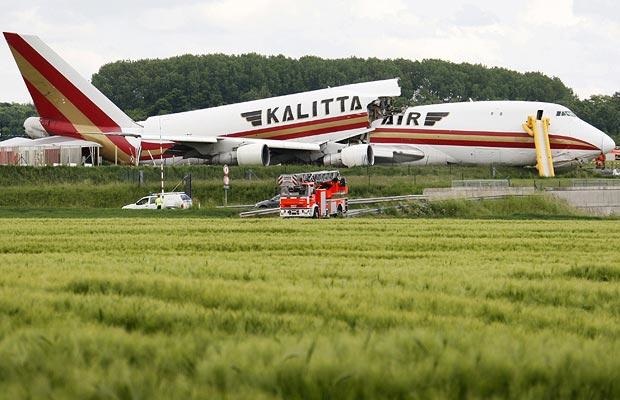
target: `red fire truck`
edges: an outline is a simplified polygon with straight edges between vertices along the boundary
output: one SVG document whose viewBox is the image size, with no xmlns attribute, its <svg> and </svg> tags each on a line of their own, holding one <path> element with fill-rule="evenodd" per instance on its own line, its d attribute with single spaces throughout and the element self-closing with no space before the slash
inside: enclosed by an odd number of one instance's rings
<svg viewBox="0 0 620 400">
<path fill-rule="evenodd" d="M 318 171 L 320 172 L 280 175 L 278 182 L 280 189 L 280 217 L 305 217 L 320 218 L 332 216 L 344 216 L 348 209 L 347 201 L 348 187 L 344 178 L 340 176 L 339 171 Z"/>
</svg>

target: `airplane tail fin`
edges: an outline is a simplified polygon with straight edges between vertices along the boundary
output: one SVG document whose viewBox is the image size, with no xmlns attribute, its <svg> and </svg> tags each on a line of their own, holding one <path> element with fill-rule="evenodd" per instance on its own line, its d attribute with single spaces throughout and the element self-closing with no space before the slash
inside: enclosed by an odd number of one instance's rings
<svg viewBox="0 0 620 400">
<path fill-rule="evenodd" d="M 42 126 L 50 133 L 60 135 L 85 138 L 102 144 L 104 157 L 108 153 L 121 151 L 121 157 L 135 158 L 140 152 L 139 140 L 117 134 L 134 129 L 139 129 L 138 125 L 95 87 L 83 77 L 48 46 L 36 36 L 4 32 L 4 35 L 41 119 Z"/>
</svg>

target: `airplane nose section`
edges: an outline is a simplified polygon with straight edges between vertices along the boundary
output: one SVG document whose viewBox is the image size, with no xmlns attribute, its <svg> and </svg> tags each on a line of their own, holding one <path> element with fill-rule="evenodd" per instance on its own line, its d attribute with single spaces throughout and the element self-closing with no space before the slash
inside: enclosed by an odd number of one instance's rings
<svg viewBox="0 0 620 400">
<path fill-rule="evenodd" d="M 610 152 L 614 149 L 616 145 L 613 139 L 604 133 L 601 146 L 601 150 L 603 154 L 606 154 Z"/>
</svg>

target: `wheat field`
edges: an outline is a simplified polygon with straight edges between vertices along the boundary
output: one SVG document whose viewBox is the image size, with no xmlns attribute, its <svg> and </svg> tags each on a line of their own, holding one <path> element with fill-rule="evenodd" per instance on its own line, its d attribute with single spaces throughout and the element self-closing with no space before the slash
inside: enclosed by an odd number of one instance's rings
<svg viewBox="0 0 620 400">
<path fill-rule="evenodd" d="M 590 220 L 524 221 L 437 219 L 255 220 L 178 218 L 0 218 L 0 398 L 154 399 L 159 398 L 355 399 L 390 398 L 620 398 L 620 266 L 617 250 L 620 240 L 619 222 Z"/>
</svg>

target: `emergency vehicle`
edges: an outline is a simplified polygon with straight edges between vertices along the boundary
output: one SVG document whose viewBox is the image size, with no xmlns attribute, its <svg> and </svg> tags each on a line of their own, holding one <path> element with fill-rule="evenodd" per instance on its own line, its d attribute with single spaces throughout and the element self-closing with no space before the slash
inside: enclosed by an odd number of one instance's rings
<svg viewBox="0 0 620 400">
<path fill-rule="evenodd" d="M 321 171 L 317 172 L 279 175 L 278 182 L 280 189 L 280 217 L 303 217 L 320 218 L 334 216 L 344 216 L 348 209 L 347 197 L 348 187 L 344 178 L 340 176 L 339 171 Z"/>
</svg>

